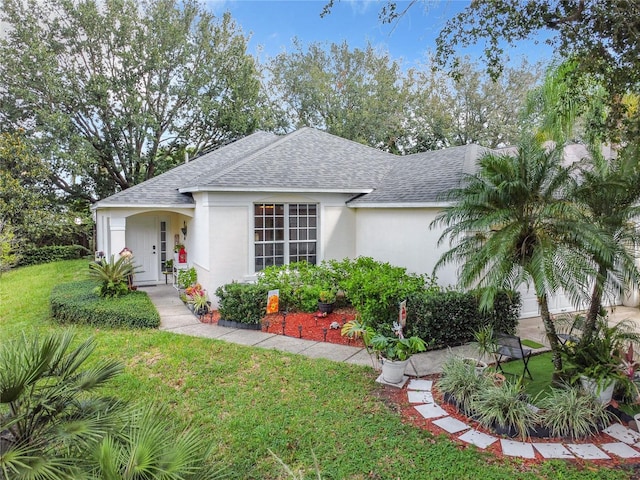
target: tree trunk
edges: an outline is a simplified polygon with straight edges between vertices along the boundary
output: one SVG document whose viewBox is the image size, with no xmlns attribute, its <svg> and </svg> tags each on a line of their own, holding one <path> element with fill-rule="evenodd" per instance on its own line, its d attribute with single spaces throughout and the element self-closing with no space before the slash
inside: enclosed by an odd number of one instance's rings
<svg viewBox="0 0 640 480">
<path fill-rule="evenodd" d="M 538 297 L 538 303 L 540 308 L 542 321 L 545 328 L 546 335 L 550 345 L 552 353 L 552 361 L 554 366 L 553 379 L 554 383 L 559 382 L 560 378 L 560 373 L 562 369 L 562 359 L 560 353 L 560 345 L 554 323 L 549 312 L 548 301 L 546 293 L 545 295 Z"/>
<path fill-rule="evenodd" d="M 603 287 L 604 279 L 606 278 L 607 270 L 605 267 L 599 266 L 598 277 L 596 277 L 592 292 L 589 306 L 582 331 L 582 341 L 588 344 L 594 332 L 598 315 L 599 315 L 602 303 Z"/>
</svg>

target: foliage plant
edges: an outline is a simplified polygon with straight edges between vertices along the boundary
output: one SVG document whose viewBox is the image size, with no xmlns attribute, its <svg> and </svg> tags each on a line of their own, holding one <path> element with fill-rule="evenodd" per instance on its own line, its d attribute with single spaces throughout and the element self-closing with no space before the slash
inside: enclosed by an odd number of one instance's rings
<svg viewBox="0 0 640 480">
<path fill-rule="evenodd" d="M 122 371 L 122 365 L 116 361 L 102 360 L 90 368 L 84 363 L 95 348 L 94 340 L 88 339 L 73 346 L 73 336 L 70 331 L 29 338 L 25 335 L 3 343 L 0 349 L 0 433 L 2 440 L 0 447 L 0 478 L 6 479 L 31 478 L 74 478 L 74 472 L 78 474 L 74 461 L 65 460 L 65 454 L 76 455 L 95 444 L 96 440 L 117 428 L 118 416 L 117 403 L 111 399 L 91 396 L 105 383 Z M 30 476 L 35 472 L 40 472 L 39 476 Z"/>
<path fill-rule="evenodd" d="M 206 293 L 202 292 L 194 292 L 189 298 L 188 303 L 193 305 L 194 313 L 201 316 L 209 312 L 209 302 Z"/>
<path fill-rule="evenodd" d="M 491 385 L 479 391 L 473 403 L 473 410 L 479 422 L 488 429 L 496 426 L 506 429 L 514 428 L 520 437 L 525 440 L 529 437 L 530 433 L 539 422 L 540 418 L 536 410 L 532 409 L 523 392 L 521 383 L 506 381 L 500 384 Z"/>
<path fill-rule="evenodd" d="M 98 295 L 102 297 L 116 297 L 128 294 L 129 290 L 128 280 L 135 272 L 135 268 L 130 258 L 123 256 L 116 260 L 113 254 L 109 260 L 104 259 L 99 262 L 93 262 L 89 264 L 89 269 L 90 277 L 100 282 L 99 286 L 95 290 Z"/>
<path fill-rule="evenodd" d="M 490 386 L 490 378 L 485 375 L 478 375 L 474 367 L 470 365 L 462 358 L 450 354 L 446 359 L 442 366 L 442 373 L 440 378 L 437 383 L 438 390 L 451 396 L 457 404 L 465 413 L 469 413 L 473 411 L 474 402 L 479 392 Z"/>
<path fill-rule="evenodd" d="M 327 280 L 328 274 L 323 271 L 325 267 L 303 261 L 281 266 L 270 266 L 261 271 L 258 280 L 258 285 L 268 290 L 279 290 L 281 309 L 312 312 L 317 310 L 317 303 L 322 291 L 331 291 L 335 289 Z"/>
<path fill-rule="evenodd" d="M 146 293 L 140 290 L 131 292 L 127 295 L 118 297 L 99 297 L 95 295 L 95 282 L 88 280 L 57 284 L 52 290 L 49 299 L 50 314 L 53 320 L 61 324 L 88 325 L 96 327 L 121 328 L 157 328 L 160 324 L 160 318 L 158 312 Z"/>
<path fill-rule="evenodd" d="M 635 324 L 629 320 L 625 320 L 610 326 L 607 317 L 599 316 L 594 334 L 588 339 L 583 339 L 578 342 L 567 341 L 561 349 L 566 364 L 565 371 L 574 383 L 582 376 L 587 376 L 603 387 L 612 381 L 618 382 L 625 391 L 630 392 L 633 388 L 632 379 L 625 374 L 625 361 L 629 346 L 640 344 L 640 335 Z"/>
<path fill-rule="evenodd" d="M 393 331 L 393 335 L 389 335 L 378 331 L 370 340 L 369 345 L 372 351 L 384 359 L 392 361 L 403 361 L 408 359 L 411 355 L 425 351 L 427 346 L 426 342 L 417 336 L 405 337 L 402 332 L 402 328 L 396 323 L 394 323 Z"/>
<path fill-rule="evenodd" d="M 177 279 L 176 284 L 177 282 L 178 287 L 182 289 L 186 289 L 193 285 L 197 284 L 197 272 L 195 267 L 191 267 L 187 269 L 182 269 L 178 270 Z"/>
<path fill-rule="evenodd" d="M 542 408 L 541 417 L 541 424 L 548 428 L 551 435 L 557 437 L 571 438 L 572 440 L 585 438 L 599 431 L 613 420 L 614 415 L 608 411 L 605 404 L 596 400 L 594 396 L 585 394 L 580 388 L 572 387 L 567 385 L 563 388 L 552 388 L 550 393 L 539 401 L 538 405 Z"/>
<path fill-rule="evenodd" d="M 259 324 L 261 320 L 266 314 L 267 296 L 268 292 L 266 288 L 258 284 L 251 284 L 231 283 L 219 287 L 216 291 L 216 295 L 219 299 L 219 303 L 218 310 L 222 319 L 237 322 L 251 324 Z"/>
</svg>

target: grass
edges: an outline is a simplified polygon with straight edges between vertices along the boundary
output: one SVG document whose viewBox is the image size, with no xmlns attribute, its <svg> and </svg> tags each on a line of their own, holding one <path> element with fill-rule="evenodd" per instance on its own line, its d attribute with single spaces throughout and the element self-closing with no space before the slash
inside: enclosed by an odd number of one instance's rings
<svg viewBox="0 0 640 480">
<path fill-rule="evenodd" d="M 526 339 L 522 339 L 521 341 L 522 345 L 533 349 L 538 349 L 543 347 L 544 345 L 541 344 L 532 340 Z"/>
<path fill-rule="evenodd" d="M 382 387 L 374 382 L 376 375 L 370 368 L 356 366 L 231 344 L 209 339 L 188 337 L 155 330 L 102 329 L 80 326 L 76 328 L 79 339 L 92 335 L 98 340 L 97 356 L 119 359 L 126 365 L 125 372 L 107 388 L 107 392 L 130 400 L 167 405 L 178 427 L 186 424 L 198 426 L 218 453 L 218 460 L 234 479 L 278 479 L 289 478 L 270 450 L 302 478 L 314 478 L 314 452 L 324 479 L 468 479 L 472 478 L 507 479 L 560 478 L 567 479 L 617 479 L 630 478 L 625 472 L 601 467 L 580 469 L 561 461 L 547 462 L 529 469 L 517 460 L 497 461 L 490 455 L 471 447 L 460 447 L 445 437 L 436 437 L 411 425 L 403 424 L 395 410 L 384 402 L 379 394 Z M 68 261 L 23 268 L 4 274 L 0 279 L 0 337 L 4 340 L 20 333 L 63 328 L 49 321 L 48 298 L 53 284 L 84 278 L 87 261 Z"/>
</svg>

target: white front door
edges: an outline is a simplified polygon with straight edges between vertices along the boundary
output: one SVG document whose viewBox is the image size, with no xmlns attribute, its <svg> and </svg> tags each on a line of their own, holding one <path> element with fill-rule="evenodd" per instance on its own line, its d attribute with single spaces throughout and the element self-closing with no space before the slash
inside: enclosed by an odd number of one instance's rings
<svg viewBox="0 0 640 480">
<path fill-rule="evenodd" d="M 158 282 L 159 278 L 160 265 L 158 223 L 158 217 L 130 217 L 127 219 L 126 232 L 126 241 L 127 245 L 133 252 L 134 263 L 137 271 L 134 276 L 134 281 L 136 284 L 143 283 L 153 283 Z"/>
</svg>

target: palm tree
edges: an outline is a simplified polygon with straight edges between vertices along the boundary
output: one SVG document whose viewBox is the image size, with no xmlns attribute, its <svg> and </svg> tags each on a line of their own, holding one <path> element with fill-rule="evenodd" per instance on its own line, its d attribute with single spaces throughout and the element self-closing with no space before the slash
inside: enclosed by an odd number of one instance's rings
<svg viewBox="0 0 640 480">
<path fill-rule="evenodd" d="M 72 349 L 73 334 L 67 332 L 50 334 L 42 338 L 37 336 L 30 340 L 24 335 L 15 340 L 4 343 L 0 352 L 0 479 L 52 479 L 81 478 L 74 457 L 115 428 L 119 421 L 117 401 L 105 398 L 93 398 L 87 395 L 121 372 L 122 367 L 118 362 L 104 361 L 89 368 L 81 368 L 84 362 L 94 349 L 94 343 L 90 338 Z"/>
<path fill-rule="evenodd" d="M 89 394 L 122 371 L 122 364 L 111 361 L 101 361 L 88 368 L 84 363 L 94 349 L 94 341 L 89 339 L 72 348 L 73 334 L 66 332 L 28 339 L 25 335 L 1 345 L 0 354 L 0 480 L 66 480 L 89 479 L 114 480 L 143 479 L 188 480 L 221 478 L 221 474 L 209 460 L 209 450 L 204 445 L 204 438 L 197 429 L 187 429 L 173 436 L 175 429 L 166 412 L 148 406 L 144 408 L 131 407 L 111 398 L 94 397 Z"/>
<path fill-rule="evenodd" d="M 549 311 L 548 297 L 562 288 L 575 304 L 586 300 L 584 287 L 595 273 L 594 263 L 584 253 L 587 245 L 603 258 L 611 259 L 607 242 L 587 220 L 582 209 L 567 199 L 573 180 L 568 169 L 562 166 L 562 148 L 544 145 L 532 135 L 526 135 L 519 144 L 516 155 L 488 153 L 480 158 L 478 173 L 467 177 L 464 185 L 449 192 L 445 198 L 453 204 L 441 212 L 430 226 L 446 225 L 438 243 L 449 240 L 452 247 L 437 262 L 436 269 L 452 262 L 460 267 L 459 281 L 462 288 L 483 287 L 481 307 L 490 308 L 498 289 L 514 289 L 523 284 L 533 284 L 547 337 L 552 350 L 555 374 L 563 368 L 555 326 Z"/>
<path fill-rule="evenodd" d="M 640 284 L 640 273 L 635 263 L 637 250 L 640 245 L 640 234 L 637 228 L 637 220 L 640 214 L 640 166 L 637 159 L 637 146 L 627 146 L 616 158 L 606 159 L 597 147 L 591 147 L 590 157 L 584 159 L 575 167 L 578 172 L 579 181 L 573 192 L 573 198 L 587 207 L 591 221 L 607 235 L 615 249 L 614 257 L 600 258 L 597 250 L 591 252 L 598 269 L 592 287 L 590 301 L 583 329 L 583 340 L 588 342 L 596 330 L 597 318 L 601 310 L 603 297 L 608 290 L 620 295 L 628 288 L 633 288 Z"/>
<path fill-rule="evenodd" d="M 585 139 L 589 152 L 588 156 L 572 167 L 576 181 L 570 196 L 573 201 L 579 203 L 591 220 L 608 238 L 609 245 L 615 252 L 613 256 L 600 257 L 600 248 L 591 249 L 590 254 L 597 267 L 597 273 L 593 278 L 588 310 L 582 330 L 583 337 L 587 342 L 595 332 L 598 315 L 601 310 L 603 297 L 608 291 L 619 295 L 626 288 L 638 286 L 640 274 L 635 264 L 634 254 L 640 245 L 640 237 L 635 226 L 640 210 L 637 206 L 640 195 L 640 169 L 638 165 L 638 145 L 628 145 L 612 158 L 605 158 L 602 152 L 602 140 L 598 127 L 606 122 L 605 90 L 596 78 L 575 75 L 579 62 L 571 58 L 549 71 L 543 84 L 530 93 L 526 114 L 532 119 L 537 119 L 539 138 L 553 141 L 560 145 L 576 135 L 576 125 L 581 121 L 583 126 L 581 134 Z M 631 106 L 637 105 L 637 97 L 628 94 L 620 102 Z"/>
</svg>

